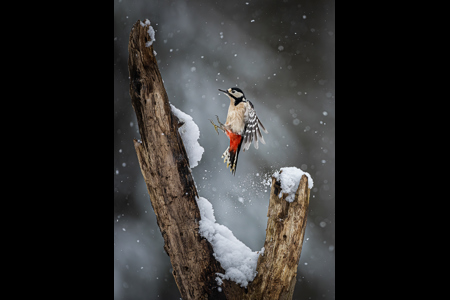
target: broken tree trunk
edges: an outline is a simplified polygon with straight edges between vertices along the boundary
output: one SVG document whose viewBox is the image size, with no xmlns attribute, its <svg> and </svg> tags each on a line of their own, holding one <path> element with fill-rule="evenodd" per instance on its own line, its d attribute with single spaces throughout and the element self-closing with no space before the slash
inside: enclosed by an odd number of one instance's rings
<svg viewBox="0 0 450 300">
<path fill-rule="evenodd" d="M 130 91 L 131 101 L 137 117 L 142 142 L 133 140 L 142 172 L 164 241 L 164 248 L 169 256 L 173 269 L 173 275 L 183 299 L 225 299 L 223 293 L 218 292 L 215 272 L 225 272 L 214 258 L 211 246 L 205 239 L 201 238 L 198 232 L 200 213 L 196 203 L 197 191 L 189 167 L 189 163 L 183 143 L 178 131 L 178 120 L 172 113 L 162 79 L 157 65 L 152 46 L 146 48 L 145 43 L 149 40 L 148 26 L 141 26 L 139 20 L 132 28 L 128 47 L 129 55 L 128 65 L 130 78 Z"/>
<path fill-rule="evenodd" d="M 309 197 L 310 191 L 308 187 L 308 180 L 306 175 L 303 175 L 295 196 L 295 200 L 291 203 L 285 200 L 288 194 L 282 194 L 282 198 L 277 197 L 281 190 L 280 183 L 276 179 L 272 177 L 272 183 L 269 206 L 267 215 L 269 218 L 267 223 L 264 255 L 259 257 L 257 267 L 258 274 L 249 286 L 249 299 L 292 299 L 296 280 L 297 269 L 300 256 L 306 227 L 307 213 L 309 205 Z"/>
<path fill-rule="evenodd" d="M 147 32 L 149 27 L 138 20 L 131 30 L 128 48 L 129 53 L 128 66 L 130 78 L 130 91 L 131 101 L 137 117 L 142 142 L 133 140 L 141 169 L 164 241 L 164 248 L 170 259 L 173 269 L 173 275 L 183 299 L 291 299 L 296 281 L 296 273 L 306 225 L 306 217 L 309 201 L 309 192 L 306 175 L 302 177 L 294 202 L 290 203 L 285 200 L 286 195 L 279 199 L 280 183 L 273 178 L 268 215 L 264 256 L 259 257 L 257 268 L 258 274 L 246 289 L 231 281 L 223 280 L 220 293 L 216 281 L 217 273 L 225 274 L 224 270 L 214 258 L 211 244 L 198 233 L 200 214 L 196 200 L 197 194 L 183 142 L 178 132 L 178 120 L 172 113 L 164 86 L 153 51 L 153 46 L 145 47 L 150 38 Z"/>
</svg>

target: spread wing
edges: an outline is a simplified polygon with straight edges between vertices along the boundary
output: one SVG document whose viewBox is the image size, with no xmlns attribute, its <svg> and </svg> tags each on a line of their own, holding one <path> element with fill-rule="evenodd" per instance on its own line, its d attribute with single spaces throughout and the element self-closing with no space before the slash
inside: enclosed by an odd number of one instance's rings
<svg viewBox="0 0 450 300">
<path fill-rule="evenodd" d="M 269 132 L 266 130 L 256 114 L 253 104 L 248 100 L 249 105 L 248 108 L 248 117 L 246 121 L 243 137 L 243 151 L 248 150 L 253 140 L 254 142 L 254 147 L 258 150 L 258 141 L 261 141 L 261 143 L 266 144 L 260 130 L 260 127 L 265 133 Z"/>
</svg>

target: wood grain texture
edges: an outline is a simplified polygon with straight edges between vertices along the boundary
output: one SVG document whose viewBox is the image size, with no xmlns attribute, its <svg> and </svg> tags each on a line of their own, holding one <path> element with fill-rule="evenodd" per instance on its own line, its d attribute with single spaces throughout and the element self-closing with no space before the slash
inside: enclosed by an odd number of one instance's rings
<svg viewBox="0 0 450 300">
<path fill-rule="evenodd" d="M 302 177 L 295 199 L 292 203 L 285 201 L 286 195 L 279 199 L 280 183 L 273 178 L 269 207 L 264 256 L 259 256 L 256 279 L 249 283 L 247 290 L 231 281 L 223 280 L 220 293 L 215 279 L 217 272 L 224 274 L 224 270 L 214 258 L 211 244 L 198 234 L 200 215 L 196 200 L 198 196 L 183 143 L 178 131 L 180 125 L 177 118 L 172 114 L 167 95 L 153 52 L 153 46 L 146 47 L 145 43 L 149 40 L 148 26 L 143 27 L 138 20 L 131 30 L 128 48 L 129 54 L 128 64 L 130 79 L 130 92 L 131 102 L 137 117 L 141 141 L 133 140 L 143 177 L 145 181 L 160 230 L 164 239 L 164 248 L 170 259 L 173 269 L 173 275 L 183 299 L 227 299 L 231 300 L 252 299 L 291 299 L 295 285 L 297 268 L 306 226 L 306 218 L 309 202 L 309 192 L 306 175 Z"/>
<path fill-rule="evenodd" d="M 249 287 L 250 295 L 249 299 L 292 299 L 294 289 L 296 281 L 297 269 L 302 247 L 306 225 L 310 191 L 308 187 L 308 181 L 307 176 L 303 175 L 296 193 L 294 201 L 290 203 L 285 200 L 288 195 L 283 193 L 281 198 L 277 197 L 282 191 L 279 183 L 272 177 L 272 183 L 268 213 L 269 218 L 267 224 L 264 255 L 259 257 L 257 268 L 258 274 Z"/>
<path fill-rule="evenodd" d="M 172 114 L 168 99 L 153 51 L 153 46 L 145 47 L 145 43 L 149 40 L 147 31 L 149 27 L 142 27 L 139 21 L 132 28 L 129 41 L 129 58 L 128 62 L 130 79 L 130 91 L 131 101 L 137 117 L 142 143 L 134 140 L 134 144 L 142 173 L 149 193 L 152 206 L 156 216 L 158 225 L 164 239 L 164 248 L 169 256 L 173 269 L 173 274 L 181 295 L 183 299 L 226 299 L 224 293 L 218 293 L 215 272 L 225 273 L 219 263 L 214 259 L 212 247 L 208 241 L 200 236 L 198 232 L 200 214 L 196 201 L 198 194 L 189 167 L 189 163 L 183 143 L 178 131 L 178 119 Z"/>
</svg>

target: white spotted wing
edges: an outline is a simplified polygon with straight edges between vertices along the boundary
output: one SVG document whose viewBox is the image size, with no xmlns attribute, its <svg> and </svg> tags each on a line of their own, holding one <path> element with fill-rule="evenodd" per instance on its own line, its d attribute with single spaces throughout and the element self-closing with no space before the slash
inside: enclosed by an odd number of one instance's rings
<svg viewBox="0 0 450 300">
<path fill-rule="evenodd" d="M 244 119 L 246 123 L 243 136 L 243 151 L 248 150 L 252 142 L 254 142 L 254 147 L 258 150 L 258 141 L 261 141 L 261 143 L 266 144 L 260 130 L 262 129 L 265 133 L 269 132 L 266 130 L 256 114 L 253 104 L 247 100 L 248 104 L 247 113 Z"/>
</svg>

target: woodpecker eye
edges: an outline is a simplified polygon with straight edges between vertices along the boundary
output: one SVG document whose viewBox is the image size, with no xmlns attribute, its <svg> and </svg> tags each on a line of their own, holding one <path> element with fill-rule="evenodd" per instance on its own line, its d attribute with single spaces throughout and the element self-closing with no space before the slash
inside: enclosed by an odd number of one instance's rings
<svg viewBox="0 0 450 300">
<path fill-rule="evenodd" d="M 243 93 L 238 89 L 229 88 L 228 91 L 229 94 L 233 96 L 233 98 L 237 99 L 243 97 Z"/>
</svg>

